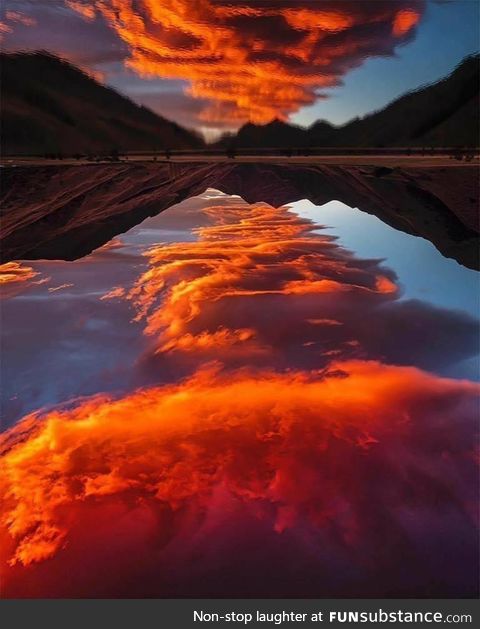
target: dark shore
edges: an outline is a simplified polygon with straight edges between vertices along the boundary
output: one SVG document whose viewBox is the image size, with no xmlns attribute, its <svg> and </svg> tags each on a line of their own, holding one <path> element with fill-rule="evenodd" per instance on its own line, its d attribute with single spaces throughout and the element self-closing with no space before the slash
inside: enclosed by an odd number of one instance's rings
<svg viewBox="0 0 480 629">
<path fill-rule="evenodd" d="M 444 256 L 449 257 L 470 268 L 479 269 L 479 210 L 478 163 L 461 164 L 439 160 L 372 163 L 368 158 L 361 164 L 357 163 L 278 162 L 235 160 L 212 162 L 133 162 L 90 164 L 41 164 L 6 166 L 2 169 L 2 191 L 1 260 L 5 262 L 17 259 L 54 259 L 73 260 L 86 255 L 112 238 L 176 203 L 213 187 L 226 193 L 239 195 L 249 202 L 265 201 L 275 207 L 305 198 L 318 205 L 336 200 L 374 215 L 396 229 L 431 241 Z"/>
</svg>

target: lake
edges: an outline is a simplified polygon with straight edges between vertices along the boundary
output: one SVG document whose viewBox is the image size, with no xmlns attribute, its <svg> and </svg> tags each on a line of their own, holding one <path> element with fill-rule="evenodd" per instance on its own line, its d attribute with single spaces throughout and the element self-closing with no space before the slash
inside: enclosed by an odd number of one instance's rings
<svg viewBox="0 0 480 629">
<path fill-rule="evenodd" d="M 8 504 L 2 537 L 9 562 L 6 590 L 12 596 L 167 596 L 366 596 L 469 597 L 477 592 L 477 557 L 475 437 L 479 386 L 478 274 L 444 257 L 428 241 L 396 231 L 373 216 L 335 201 L 319 207 L 304 199 L 278 209 L 208 189 L 122 234 L 88 256 L 75 261 L 16 261 L 2 266 L 2 311 L 4 450 Z"/>
</svg>

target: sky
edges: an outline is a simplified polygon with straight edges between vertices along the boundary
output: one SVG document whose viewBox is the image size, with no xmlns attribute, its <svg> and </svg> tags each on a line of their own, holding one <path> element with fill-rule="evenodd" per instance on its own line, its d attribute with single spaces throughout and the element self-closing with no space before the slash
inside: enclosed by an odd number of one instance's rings
<svg viewBox="0 0 480 629">
<path fill-rule="evenodd" d="M 45 49 L 63 56 L 90 72 L 98 79 L 166 117 L 203 133 L 208 139 L 249 122 L 264 124 L 276 118 L 305 126 L 323 118 L 337 125 L 380 108 L 401 94 L 445 76 L 467 55 L 479 50 L 480 3 L 475 0 L 335 0 L 198 0 L 194 3 L 186 0 L 5 0 L 0 29 L 6 51 Z"/>
</svg>

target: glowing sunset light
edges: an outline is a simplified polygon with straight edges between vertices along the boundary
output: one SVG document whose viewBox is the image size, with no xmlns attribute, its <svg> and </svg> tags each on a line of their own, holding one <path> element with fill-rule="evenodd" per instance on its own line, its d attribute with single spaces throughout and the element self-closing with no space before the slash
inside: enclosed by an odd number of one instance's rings
<svg viewBox="0 0 480 629">
<path fill-rule="evenodd" d="M 185 92 L 192 97 L 207 102 L 199 114 L 199 120 L 210 123 L 238 125 L 247 121 L 266 123 L 275 118 L 285 120 L 302 107 L 313 104 L 322 94 L 318 91 L 339 85 L 347 72 L 372 56 L 392 55 L 396 46 L 406 42 L 424 12 L 424 1 L 354 3 L 345 1 L 330 3 L 272 1 L 260 4 L 253 2 L 219 2 L 208 0 L 193 3 L 188 0 L 167 0 L 160 3 L 153 0 L 113 0 L 89 2 L 68 0 L 68 7 L 89 21 L 96 17 L 105 21 L 128 48 L 127 66 L 142 77 L 153 78 L 184 79 L 190 83 Z"/>
<path fill-rule="evenodd" d="M 13 283 L 24 282 L 34 278 L 38 273 L 34 271 L 32 267 L 25 266 L 17 262 L 8 262 L 0 265 L 0 285 L 4 285 Z"/>
<path fill-rule="evenodd" d="M 409 9 L 405 9 L 399 11 L 395 17 L 393 25 L 393 33 L 396 37 L 400 37 L 411 30 L 418 22 L 420 18 L 419 13 L 413 10 Z"/>
</svg>

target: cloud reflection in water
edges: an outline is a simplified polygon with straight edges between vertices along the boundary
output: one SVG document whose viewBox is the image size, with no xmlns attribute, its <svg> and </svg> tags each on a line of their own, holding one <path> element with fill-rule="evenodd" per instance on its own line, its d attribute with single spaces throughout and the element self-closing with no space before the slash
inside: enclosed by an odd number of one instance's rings
<svg viewBox="0 0 480 629">
<path fill-rule="evenodd" d="M 134 368 L 136 388 L 115 396 L 103 394 L 30 415 L 4 434 L 1 491 L 6 506 L 1 536 L 5 565 L 5 593 L 14 596 L 471 596 L 477 591 L 477 568 L 475 423 L 479 386 L 471 382 L 441 378 L 432 373 L 439 364 L 472 356 L 477 325 L 469 317 L 414 301 L 401 302 L 394 273 L 373 260 L 359 260 L 338 246 L 332 237 L 313 232 L 315 226 L 285 209 L 235 200 L 209 206 L 196 240 L 151 246 L 138 278 L 104 292 L 102 303 L 132 304 L 136 326 L 143 328 L 146 342 Z"/>
</svg>

